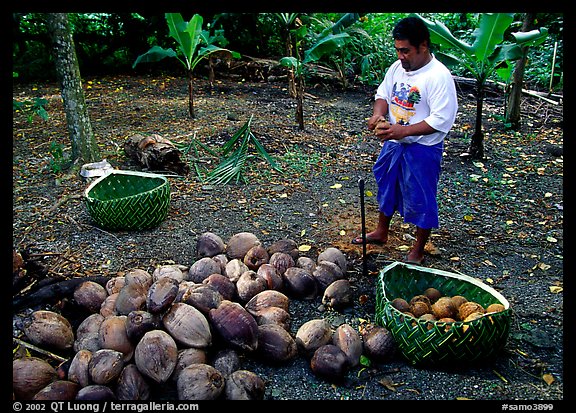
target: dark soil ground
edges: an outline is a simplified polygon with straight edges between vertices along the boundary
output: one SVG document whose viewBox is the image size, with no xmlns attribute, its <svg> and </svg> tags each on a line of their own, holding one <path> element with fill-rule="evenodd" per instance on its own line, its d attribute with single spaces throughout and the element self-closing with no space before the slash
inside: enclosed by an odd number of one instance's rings
<svg viewBox="0 0 576 413">
<path fill-rule="evenodd" d="M 346 275 L 354 289 L 354 305 L 341 313 L 321 306 L 321 296 L 311 301 L 290 301 L 293 333 L 308 319 L 326 317 L 335 327 L 345 321 L 355 327 L 375 319 L 375 284 L 380 269 L 392 261 L 401 260 L 413 241 L 414 229 L 398 216 L 393 221 L 393 235 L 385 247 L 368 246 L 367 257 L 368 276 L 363 274 L 362 248 L 349 243 L 362 230 L 358 179 L 365 179 L 367 228 L 372 229 L 377 213 L 375 184 L 370 170 L 379 152 L 379 144 L 366 128 L 366 118 L 372 114 L 373 89 L 358 87 L 343 89 L 327 84 L 309 85 L 304 103 L 305 130 L 300 131 L 294 118 L 296 101 L 288 97 L 285 83 L 248 81 L 241 78 L 221 77 L 212 88 L 202 79 L 195 80 L 195 120 L 189 120 L 185 79 L 172 76 L 112 76 L 84 80 L 84 86 L 93 129 L 103 157 L 117 169 L 141 169 L 122 152 L 124 141 L 134 134 L 158 134 L 185 148 L 194 138 L 216 150 L 252 116 L 252 130 L 283 169 L 283 174 L 272 170 L 267 163 L 256 157 L 247 170 L 248 183 L 211 186 L 200 181 L 193 170 L 186 176 L 170 177 L 172 196 L 168 217 L 156 229 L 134 232 L 109 232 L 94 226 L 81 196 L 88 183 L 76 174 L 57 171 L 62 161 L 53 150 L 60 144 L 66 153 L 71 148 L 59 89 L 56 84 L 15 84 L 12 96 L 19 101 L 40 96 L 48 100 L 49 121 L 13 114 L 13 248 L 30 254 L 29 275 L 13 288 L 14 303 L 36 290 L 42 278 L 64 279 L 92 276 L 115 276 L 135 267 L 152 271 L 158 265 L 168 263 L 193 264 L 197 237 L 208 230 L 226 239 L 240 231 L 254 232 L 265 246 L 285 237 L 312 248 L 300 254 L 315 258 L 324 249 L 334 245 L 347 255 L 349 268 Z M 509 302 L 514 314 L 511 331 L 504 349 L 493 362 L 473 365 L 423 367 L 413 366 L 398 353 L 389 361 L 350 371 L 343 383 L 333 384 L 314 376 L 305 357 L 297 357 L 285 365 L 271 365 L 243 356 L 243 367 L 259 374 L 266 383 L 265 399 L 438 400 L 525 400 L 556 401 L 564 399 L 563 214 L 563 108 L 534 98 L 523 98 L 521 131 L 507 131 L 498 117 L 503 111 L 502 97 L 491 93 L 485 100 L 484 124 L 486 158 L 479 162 L 462 158 L 474 129 L 475 100 L 469 91 L 460 89 L 457 122 L 447 138 L 439 193 L 440 228 L 433 232 L 425 266 L 473 276 L 500 292 Z M 17 318 L 39 308 L 55 309 L 71 317 L 72 298 L 60 297 L 56 300 L 13 307 L 14 337 L 26 340 L 18 328 Z M 208 171 L 217 164 L 206 152 L 196 159 L 190 151 L 183 159 Z M 174 389 L 155 388 L 157 398 L 172 398 Z M 42 268 L 42 277 L 33 271 Z"/>
</svg>

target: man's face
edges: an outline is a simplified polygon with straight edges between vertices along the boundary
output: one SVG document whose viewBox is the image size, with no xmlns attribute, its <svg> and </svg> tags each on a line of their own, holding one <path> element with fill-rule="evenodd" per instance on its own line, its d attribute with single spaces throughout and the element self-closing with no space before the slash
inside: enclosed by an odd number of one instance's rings
<svg viewBox="0 0 576 413">
<path fill-rule="evenodd" d="M 413 46 L 408 40 L 394 40 L 394 46 L 399 60 L 406 71 L 413 71 L 419 69 L 428 62 L 428 56 L 426 43 L 423 43 L 417 47 Z"/>
</svg>

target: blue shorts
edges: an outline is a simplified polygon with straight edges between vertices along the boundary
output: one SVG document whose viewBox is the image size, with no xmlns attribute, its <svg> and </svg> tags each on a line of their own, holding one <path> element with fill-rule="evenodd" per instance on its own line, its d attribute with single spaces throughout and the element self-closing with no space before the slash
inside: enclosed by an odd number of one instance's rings
<svg viewBox="0 0 576 413">
<path fill-rule="evenodd" d="M 439 224 L 438 214 L 437 191 L 440 174 L 443 149 L 443 142 L 430 146 L 415 143 L 407 144 L 385 141 L 379 156 L 374 166 L 373 171 L 378 188 L 377 200 L 380 212 L 389 217 L 396 211 L 404 218 L 404 222 L 410 223 L 424 229 L 438 228 Z"/>
</svg>

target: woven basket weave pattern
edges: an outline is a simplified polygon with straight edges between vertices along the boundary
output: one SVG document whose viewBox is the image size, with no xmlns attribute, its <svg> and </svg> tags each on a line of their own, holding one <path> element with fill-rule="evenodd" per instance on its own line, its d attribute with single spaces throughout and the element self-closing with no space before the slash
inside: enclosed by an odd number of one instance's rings
<svg viewBox="0 0 576 413">
<path fill-rule="evenodd" d="M 376 284 L 376 322 L 388 328 L 395 340 L 402 355 L 413 364 L 448 364 L 492 359 L 504 348 L 510 329 L 512 312 L 506 299 L 489 287 L 474 281 L 470 277 L 422 267 L 417 267 L 396 263 L 387 267 L 381 271 L 379 280 Z M 491 303 L 499 303 L 505 305 L 505 311 L 488 314 L 474 321 L 449 323 L 424 321 L 405 315 L 391 305 L 390 301 L 398 296 L 409 301 L 414 295 L 421 294 L 429 287 L 434 287 L 446 296 L 461 295 L 480 304 L 485 308 Z"/>
<path fill-rule="evenodd" d="M 169 183 L 165 177 L 159 175 L 129 171 L 114 171 L 92 183 L 86 191 L 85 197 L 88 210 L 92 218 L 99 226 L 111 230 L 136 230 L 147 229 L 157 226 L 166 218 L 170 202 L 170 188 Z"/>
</svg>

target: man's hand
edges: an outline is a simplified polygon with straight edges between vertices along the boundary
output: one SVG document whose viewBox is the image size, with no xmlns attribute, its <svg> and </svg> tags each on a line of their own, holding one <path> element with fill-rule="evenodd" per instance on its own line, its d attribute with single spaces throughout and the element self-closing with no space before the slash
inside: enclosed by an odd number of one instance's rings
<svg viewBox="0 0 576 413">
<path fill-rule="evenodd" d="M 385 122 L 385 120 L 384 116 L 380 115 L 374 115 L 368 119 L 368 129 L 370 130 L 374 130 L 379 122 Z"/>
</svg>

